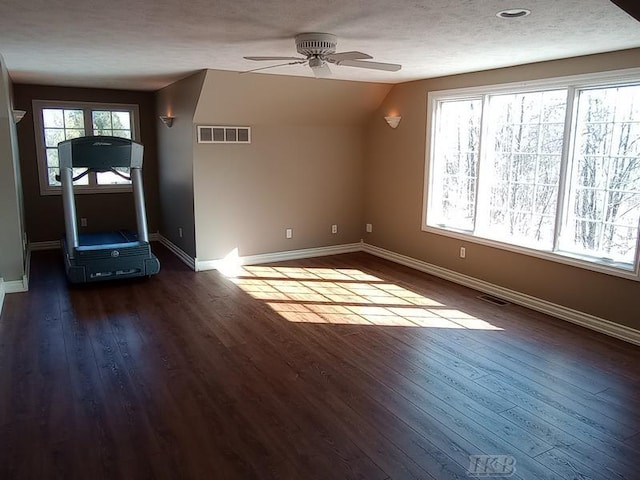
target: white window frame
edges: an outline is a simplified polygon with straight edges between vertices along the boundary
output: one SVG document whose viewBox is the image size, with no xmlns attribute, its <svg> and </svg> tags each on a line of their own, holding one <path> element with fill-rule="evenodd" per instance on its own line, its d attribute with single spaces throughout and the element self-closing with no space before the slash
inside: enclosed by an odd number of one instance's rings
<svg viewBox="0 0 640 480">
<path fill-rule="evenodd" d="M 428 225 L 428 207 L 431 202 L 431 181 L 430 174 L 432 162 L 435 157 L 435 143 L 437 108 L 438 102 L 446 100 L 463 100 L 498 94 L 523 93 L 563 88 L 568 89 L 564 139 L 561 164 L 558 208 L 561 213 L 557 216 L 556 233 L 566 210 L 567 194 L 567 168 L 573 147 L 572 143 L 575 139 L 569 133 L 574 130 L 576 119 L 576 92 L 586 88 L 616 86 L 627 84 L 640 84 L 640 68 L 629 69 L 521 82 L 479 86 L 447 90 L 433 91 L 427 93 L 426 152 L 424 175 L 421 230 L 423 231 L 518 253 L 619 277 L 640 281 L 640 233 L 638 237 L 634 266 L 631 270 L 619 264 L 607 264 L 596 258 L 566 252 L 541 250 L 477 236 L 471 233 Z M 554 248 L 558 240 L 559 235 L 555 235 Z M 483 152 L 479 155 L 482 162 Z"/>
<path fill-rule="evenodd" d="M 135 104 L 103 103 L 45 100 L 36 100 L 32 101 L 36 150 L 39 178 L 40 194 L 44 196 L 49 195 L 62 195 L 61 186 L 49 185 L 48 179 L 47 162 L 42 111 L 42 109 L 75 109 L 84 111 L 85 135 L 92 134 L 92 124 L 91 111 L 97 110 L 112 111 L 128 111 L 131 116 L 131 136 L 134 141 L 141 142 L 139 122 L 139 107 Z M 74 194 L 115 193 L 132 192 L 132 184 L 101 185 L 97 183 L 95 173 L 89 173 L 89 185 L 74 185 Z"/>
</svg>

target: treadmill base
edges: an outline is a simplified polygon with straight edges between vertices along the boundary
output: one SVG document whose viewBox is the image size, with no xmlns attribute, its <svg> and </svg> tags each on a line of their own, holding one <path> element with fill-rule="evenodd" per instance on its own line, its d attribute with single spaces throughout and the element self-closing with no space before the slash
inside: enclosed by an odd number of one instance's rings
<svg viewBox="0 0 640 480">
<path fill-rule="evenodd" d="M 106 280 L 150 276 L 158 273 L 160 269 L 160 263 L 151 251 L 149 243 L 136 241 L 98 245 L 82 245 L 74 249 L 74 255 L 70 258 L 66 245 L 66 240 L 63 239 L 63 248 L 66 274 L 71 283 L 86 283 Z"/>
</svg>

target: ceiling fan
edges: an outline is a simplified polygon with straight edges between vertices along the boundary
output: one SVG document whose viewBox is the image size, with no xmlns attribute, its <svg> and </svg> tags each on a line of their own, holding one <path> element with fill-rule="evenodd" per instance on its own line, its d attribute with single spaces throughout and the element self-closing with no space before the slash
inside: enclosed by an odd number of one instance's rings
<svg viewBox="0 0 640 480">
<path fill-rule="evenodd" d="M 337 38 L 334 34 L 320 33 L 303 33 L 296 35 L 295 40 L 297 52 L 304 57 L 256 56 L 245 56 L 244 59 L 255 61 L 288 61 L 286 62 L 250 70 L 245 73 L 287 65 L 308 64 L 316 77 L 323 78 L 331 75 L 329 64 L 395 72 L 401 69 L 401 65 L 388 63 L 365 61 L 374 58 L 367 54 L 355 51 L 336 53 Z"/>
</svg>

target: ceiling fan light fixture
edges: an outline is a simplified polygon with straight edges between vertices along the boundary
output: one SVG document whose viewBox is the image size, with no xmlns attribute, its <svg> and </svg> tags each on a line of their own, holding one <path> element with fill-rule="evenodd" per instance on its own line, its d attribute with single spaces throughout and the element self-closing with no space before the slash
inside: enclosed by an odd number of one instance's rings
<svg viewBox="0 0 640 480">
<path fill-rule="evenodd" d="M 498 17 L 504 19 L 512 19 L 524 17 L 530 15 L 531 11 L 527 9 L 519 8 L 514 9 L 508 9 L 500 11 L 495 15 Z"/>
<path fill-rule="evenodd" d="M 309 60 L 309 65 L 311 68 L 315 68 L 323 66 L 325 62 L 320 58 L 318 57 L 314 57 Z"/>
</svg>

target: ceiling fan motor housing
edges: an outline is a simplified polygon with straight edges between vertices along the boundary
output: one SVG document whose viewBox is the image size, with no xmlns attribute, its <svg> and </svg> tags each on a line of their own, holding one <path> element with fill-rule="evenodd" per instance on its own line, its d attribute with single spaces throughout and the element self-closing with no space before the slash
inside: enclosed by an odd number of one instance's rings
<svg viewBox="0 0 640 480">
<path fill-rule="evenodd" d="M 309 56 L 321 56 L 335 53 L 337 44 L 337 38 L 334 34 L 320 33 L 303 33 L 297 35 L 295 39 L 297 51 L 302 55 Z"/>
</svg>

